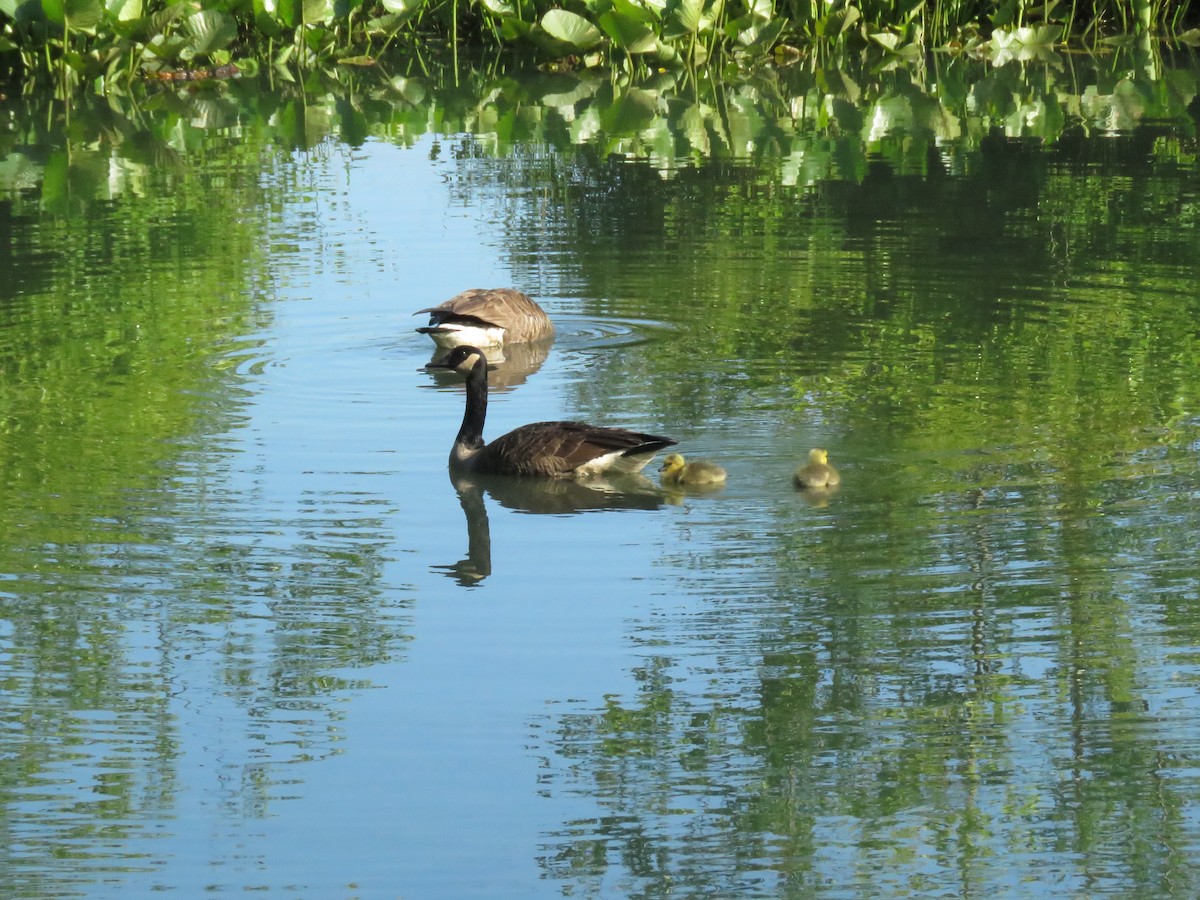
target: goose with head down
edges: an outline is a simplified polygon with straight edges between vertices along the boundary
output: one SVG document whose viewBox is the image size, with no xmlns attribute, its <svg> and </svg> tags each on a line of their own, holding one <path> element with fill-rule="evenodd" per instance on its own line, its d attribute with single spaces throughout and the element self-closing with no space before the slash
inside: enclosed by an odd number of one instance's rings
<svg viewBox="0 0 1200 900">
<path fill-rule="evenodd" d="M 474 289 L 464 291 L 439 305 L 419 310 L 416 314 L 429 313 L 429 325 L 416 329 L 421 333 L 429 335 L 440 348 L 448 349 L 458 346 L 497 347 L 507 344 L 536 342 L 553 338 L 554 326 L 542 308 L 524 292 L 512 288 Z"/>
<path fill-rule="evenodd" d="M 454 370 L 466 376 L 466 406 L 462 423 L 452 448 L 450 462 L 451 468 L 489 474 L 570 478 L 586 478 L 603 474 L 621 474 L 639 472 L 659 450 L 677 443 L 674 439 L 617 428 L 597 426 L 575 421 L 552 421 L 523 425 L 486 444 L 482 436 L 486 416 L 488 391 L 486 358 L 482 350 L 473 346 L 458 346 L 443 359 L 428 367 Z"/>
</svg>

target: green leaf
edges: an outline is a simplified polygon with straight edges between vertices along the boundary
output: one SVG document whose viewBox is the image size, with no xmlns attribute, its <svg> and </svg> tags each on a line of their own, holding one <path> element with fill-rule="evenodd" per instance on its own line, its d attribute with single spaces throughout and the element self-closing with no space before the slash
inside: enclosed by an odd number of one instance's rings
<svg viewBox="0 0 1200 900">
<path fill-rule="evenodd" d="M 195 55 L 208 55 L 227 46 L 237 37 L 237 29 L 234 20 L 228 15 L 216 9 L 206 9 L 193 14 L 185 19 L 185 27 L 191 39 L 190 48 Z"/>
<path fill-rule="evenodd" d="M 70 31 L 87 31 L 95 27 L 101 20 L 103 13 L 99 0 L 42 0 L 42 8 L 47 20 L 61 26 L 65 25 Z"/>
<path fill-rule="evenodd" d="M 661 20 L 661 11 L 647 6 L 634 0 L 612 0 L 609 7 L 616 13 L 627 19 L 651 25 L 657 25 Z"/>
<path fill-rule="evenodd" d="M 651 53 L 657 49 L 658 43 L 655 33 L 647 24 L 635 20 L 611 10 L 599 17 L 599 25 L 610 38 L 616 46 L 631 54 Z"/>
<path fill-rule="evenodd" d="M 540 24 L 548 35 L 579 50 L 586 50 L 599 44 L 603 38 L 602 32 L 593 24 L 577 14 L 561 9 L 552 9 L 543 16 Z"/>
<path fill-rule="evenodd" d="M 493 15 L 501 17 L 511 17 L 517 15 L 516 10 L 513 4 L 504 0 L 480 0 L 480 5 Z"/>
<path fill-rule="evenodd" d="M 775 7 L 774 0 L 749 0 L 746 4 L 749 15 L 761 22 L 765 22 L 775 18 Z"/>
<path fill-rule="evenodd" d="M 52 151 L 44 167 L 41 188 L 41 206 L 44 211 L 57 215 L 64 215 L 69 210 L 69 190 L 68 183 L 69 163 L 66 151 Z"/>
<path fill-rule="evenodd" d="M 65 0 L 64 5 L 68 26 L 72 31 L 90 31 L 103 19 L 103 8 L 98 0 Z"/>
<path fill-rule="evenodd" d="M 331 23 L 335 17 L 332 0 L 302 0 L 303 20 L 306 25 Z"/>
<path fill-rule="evenodd" d="M 423 5 L 422 0 L 381 0 L 381 4 L 388 12 L 401 15 L 406 19 L 418 11 Z M 306 14 L 308 9 L 308 3 L 305 4 Z"/>
<path fill-rule="evenodd" d="M 41 0 L 42 9 L 46 19 L 50 22 L 61 27 L 66 22 L 63 0 Z"/>
<path fill-rule="evenodd" d="M 169 61 L 179 60 L 184 50 L 188 45 L 188 39 L 181 35 L 169 35 L 157 34 L 143 46 L 143 55 Z"/>
<path fill-rule="evenodd" d="M 839 35 L 845 34 L 848 31 L 863 17 L 858 8 L 853 6 L 848 6 L 843 11 L 837 24 Z"/>
<path fill-rule="evenodd" d="M 412 14 L 389 14 L 368 20 L 366 27 L 368 33 L 372 35 L 379 35 L 390 36 L 398 32 Z"/>
<path fill-rule="evenodd" d="M 900 36 L 890 32 L 870 33 L 870 38 L 879 45 L 890 51 L 895 52 L 900 40 Z"/>
<path fill-rule="evenodd" d="M 738 44 L 747 50 L 766 52 L 771 48 L 782 33 L 786 24 L 784 20 L 776 19 L 761 25 L 753 25 L 738 32 L 736 39 Z"/>
<path fill-rule="evenodd" d="M 530 23 L 516 17 L 509 17 L 501 20 L 500 31 L 502 37 L 507 41 L 513 41 L 531 36 L 534 26 Z"/>
<path fill-rule="evenodd" d="M 672 6 L 669 18 L 668 35 L 690 34 L 696 32 L 699 28 L 706 0 L 677 0 Z"/>
<path fill-rule="evenodd" d="M 265 8 L 262 0 L 254 0 L 254 19 L 256 27 L 267 37 L 276 38 L 283 34 L 284 29 L 280 20 L 273 12 L 268 12 Z"/>
<path fill-rule="evenodd" d="M 296 4 L 291 0 L 253 0 L 256 20 L 260 22 L 267 21 L 275 23 L 277 32 L 282 28 L 292 29 L 299 25 Z"/>
<path fill-rule="evenodd" d="M 633 87 L 616 99 L 601 115 L 602 128 L 611 135 L 625 135 L 635 133 L 653 122 L 658 112 L 658 95 Z"/>
<path fill-rule="evenodd" d="M 143 0 L 105 0 L 104 6 L 110 20 L 121 22 L 133 21 L 140 18 L 143 14 Z"/>
<path fill-rule="evenodd" d="M 35 21 L 44 21 L 46 17 L 42 3 L 37 0 L 0 0 L 0 13 L 7 16 L 16 23 L 20 25 Z"/>
</svg>

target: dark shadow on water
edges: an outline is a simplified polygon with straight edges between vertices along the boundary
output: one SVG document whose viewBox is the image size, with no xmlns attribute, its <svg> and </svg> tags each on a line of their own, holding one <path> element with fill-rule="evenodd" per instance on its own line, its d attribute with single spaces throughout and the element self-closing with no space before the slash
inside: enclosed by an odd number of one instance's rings
<svg viewBox="0 0 1200 900">
<path fill-rule="evenodd" d="M 451 472 L 451 478 L 466 519 L 468 544 L 466 557 L 453 564 L 431 566 L 431 570 L 444 573 L 462 586 L 469 587 L 482 583 L 492 572 L 490 525 L 485 500 L 485 494 L 505 508 L 530 514 L 569 516 L 577 513 L 607 510 L 651 510 L 661 508 L 667 500 L 660 488 L 643 475 L 627 475 L 619 478 L 578 481 L 543 478 L 523 478 Z"/>
</svg>

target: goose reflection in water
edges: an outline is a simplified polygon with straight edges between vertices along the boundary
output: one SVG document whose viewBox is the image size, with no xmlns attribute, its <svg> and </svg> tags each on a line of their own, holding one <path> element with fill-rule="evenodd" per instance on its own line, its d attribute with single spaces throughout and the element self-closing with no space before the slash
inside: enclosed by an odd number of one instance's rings
<svg viewBox="0 0 1200 900">
<path fill-rule="evenodd" d="M 481 348 L 488 362 L 488 381 L 490 389 L 502 393 L 524 384 L 528 378 L 539 370 L 548 357 L 553 342 L 543 342 Z M 451 351 L 436 350 L 425 369 L 433 378 L 437 386 L 461 385 L 463 381 L 461 374 L 440 366 Z"/>
<path fill-rule="evenodd" d="M 467 556 L 452 565 L 433 565 L 430 570 L 444 573 L 462 586 L 477 586 L 492 573 L 490 524 L 485 502 L 485 494 L 507 509 L 533 514 L 560 515 L 599 510 L 651 510 L 661 508 L 667 500 L 662 491 L 643 475 L 631 475 L 583 481 L 543 478 L 521 478 L 452 471 L 450 476 L 466 519 L 468 543 Z"/>
</svg>

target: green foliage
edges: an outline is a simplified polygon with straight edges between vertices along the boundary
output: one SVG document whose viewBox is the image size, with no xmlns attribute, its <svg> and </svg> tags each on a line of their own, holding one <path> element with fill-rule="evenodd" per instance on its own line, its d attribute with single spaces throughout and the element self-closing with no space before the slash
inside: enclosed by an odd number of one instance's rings
<svg viewBox="0 0 1200 900">
<path fill-rule="evenodd" d="M 1087 7 L 1061 0 L 1009 0 L 999 5 L 971 0 L 856 0 L 571 0 L 377 0 L 0 0 L 0 58 L 29 75 L 53 71 L 66 85 L 128 81 L 142 71 L 190 69 L 251 57 L 286 67 L 327 68 L 344 57 L 373 57 L 399 40 L 419 53 L 431 38 L 511 45 L 542 60 L 565 59 L 572 65 L 619 65 L 631 70 L 697 65 L 717 60 L 751 63 L 774 53 L 783 60 L 801 55 L 788 41 L 817 53 L 881 47 L 898 58 L 913 60 L 937 46 L 987 53 L 1051 44 L 1072 33 L 1095 39 L 1113 28 L 1126 33 L 1180 30 L 1187 7 L 1164 0 L 1095 0 Z"/>
</svg>

